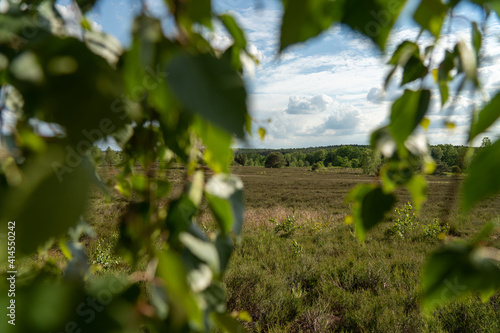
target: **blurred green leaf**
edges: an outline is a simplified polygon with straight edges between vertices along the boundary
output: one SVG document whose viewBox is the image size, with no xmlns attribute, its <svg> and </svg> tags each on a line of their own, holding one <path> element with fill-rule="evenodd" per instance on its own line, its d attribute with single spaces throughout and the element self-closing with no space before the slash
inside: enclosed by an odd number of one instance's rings
<svg viewBox="0 0 500 333">
<path fill-rule="evenodd" d="M 427 111 L 430 101 L 431 94 L 429 90 L 413 91 L 409 90 L 405 90 L 404 94 L 399 99 L 395 101 L 393 105 L 390 120 L 391 118 L 390 130 L 398 145 L 402 146 L 408 137 L 421 122 Z"/>
<path fill-rule="evenodd" d="M 16 221 L 17 250 L 22 253 L 28 254 L 36 250 L 38 246 L 45 242 L 50 238 L 64 234 L 69 228 L 77 223 L 86 206 L 89 188 L 95 178 L 92 171 L 92 165 L 86 156 L 70 156 L 68 152 L 57 146 L 49 146 L 46 152 L 29 160 L 22 169 L 24 176 L 23 181 L 17 186 L 9 188 L 0 187 L 0 192 L 2 199 L 0 203 L 0 215 L 2 221 Z"/>
<path fill-rule="evenodd" d="M 79 145 L 78 149 L 83 151 L 90 148 L 90 144 L 103 138 L 122 128 L 128 115 L 116 111 L 112 107 L 114 101 L 119 99 L 122 85 L 121 79 L 117 72 L 111 67 L 107 61 L 90 51 L 84 42 L 74 38 L 60 38 L 53 36 L 45 37 L 44 43 L 28 43 L 29 50 L 12 59 L 14 63 L 21 62 L 19 70 L 16 66 L 10 66 L 8 81 L 22 93 L 24 100 L 24 112 L 27 117 L 37 116 L 41 120 L 62 125 L 72 142 Z M 29 72 L 25 72 L 24 66 L 31 68 Z M 34 66 L 35 62 L 39 67 Z"/>
<path fill-rule="evenodd" d="M 352 208 L 354 221 L 356 229 L 356 235 L 360 241 L 364 241 L 366 232 L 382 221 L 386 212 L 390 211 L 396 200 L 395 196 L 391 193 L 387 194 L 378 186 L 374 185 L 363 184 L 358 186 L 349 192 L 346 198 L 346 202 L 353 202 Z"/>
<path fill-rule="evenodd" d="M 266 129 L 265 129 L 261 127 L 258 130 L 259 136 L 261 140 L 262 141 L 263 141 L 266 135 Z"/>
<path fill-rule="evenodd" d="M 447 50 L 445 53 L 445 57 L 439 66 L 438 73 L 438 83 L 440 91 L 441 97 L 441 104 L 444 105 L 448 99 L 449 94 L 448 81 L 451 79 L 449 73 L 454 67 L 454 59 L 455 55 Z"/>
<path fill-rule="evenodd" d="M 206 198 L 210 207 L 214 214 L 224 235 L 232 230 L 236 235 L 240 235 L 242 229 L 244 208 L 243 189 L 243 183 L 237 176 L 220 174 L 212 177 L 206 184 Z"/>
<path fill-rule="evenodd" d="M 229 14 L 225 13 L 227 14 L 221 14 L 219 17 L 222 22 L 232 37 L 234 41 L 234 45 L 243 50 L 246 50 L 247 44 L 247 42 L 243 31 L 239 26 L 235 20 L 234 17 Z"/>
<path fill-rule="evenodd" d="M 498 94 L 478 113 L 477 119 L 473 119 L 471 131 L 470 129 L 469 142 L 470 142 L 479 134 L 487 130 L 490 126 L 494 124 L 500 116 L 500 94 Z"/>
<path fill-rule="evenodd" d="M 443 4 L 441 0 L 422 0 L 417 10 L 414 15 L 414 19 L 421 27 L 427 30 L 433 34 L 437 39 L 439 36 L 444 19 L 448 10 L 448 5 Z"/>
<path fill-rule="evenodd" d="M 87 11 L 91 10 L 94 5 L 96 1 L 97 0 L 76 0 L 76 2 L 83 12 L 87 12 Z"/>
<path fill-rule="evenodd" d="M 333 22 L 338 22 L 342 17 L 344 0 L 335 1 L 323 0 L 313 0 L 309 1 L 297 0 L 284 1 L 284 13 L 281 27 L 280 52 L 289 46 L 298 43 L 303 42 L 318 35 L 330 27 Z"/>
<path fill-rule="evenodd" d="M 219 274 L 220 270 L 220 265 L 219 256 L 217 250 L 215 246 L 212 242 L 202 240 L 187 232 L 184 232 L 180 234 L 179 238 L 182 244 L 194 255 L 201 260 L 208 264 L 211 269 L 214 273 Z"/>
<path fill-rule="evenodd" d="M 241 333 L 246 332 L 246 328 L 245 330 L 235 319 L 230 316 L 226 314 L 216 313 L 213 314 L 213 315 L 217 323 L 223 328 L 225 332 L 230 333 Z"/>
<path fill-rule="evenodd" d="M 415 207 L 415 211 L 418 213 L 420 210 L 422 203 L 426 201 L 427 195 L 427 182 L 424 176 L 420 175 L 413 175 L 410 180 L 406 185 L 412 197 L 413 202 Z"/>
<path fill-rule="evenodd" d="M 194 130 L 202 140 L 205 147 L 203 154 L 204 159 L 207 164 L 215 173 L 219 173 L 224 172 L 228 174 L 231 163 L 233 159 L 233 155 L 231 147 L 232 139 L 231 135 L 219 128 L 219 127 L 201 119 L 196 119 L 194 123 Z"/>
<path fill-rule="evenodd" d="M 500 285 L 500 269 L 497 262 L 487 256 L 484 248 L 478 248 L 459 242 L 455 242 L 433 253 L 425 265 L 422 282 L 423 286 L 423 305 L 426 310 L 432 310 L 438 305 L 443 304 L 472 291 L 478 291 L 485 302 Z"/>
<path fill-rule="evenodd" d="M 423 79 L 428 72 L 427 68 L 419 57 L 411 56 L 407 63 L 405 64 L 404 69 L 403 75 L 402 84 L 405 84 L 421 78 Z"/>
<path fill-rule="evenodd" d="M 244 136 L 244 128 L 247 116 L 246 93 L 243 81 L 239 74 L 231 68 L 230 64 L 223 60 L 207 55 L 199 55 L 179 54 L 168 64 L 168 80 L 172 90 L 181 102 L 192 112 L 199 114 L 207 120 L 227 131 L 241 138 Z"/>
<path fill-rule="evenodd" d="M 404 41 L 399 44 L 388 63 L 392 65 L 399 65 L 404 67 L 412 55 L 413 56 L 419 54 L 419 50 L 418 45 L 413 42 L 409 41 Z"/>
<path fill-rule="evenodd" d="M 466 211 L 470 210 L 475 203 L 489 196 L 496 194 L 500 191 L 500 179 L 497 175 L 500 168 L 500 155 L 498 152 L 500 148 L 500 140 L 497 140 L 493 145 L 483 148 L 477 155 L 471 164 L 468 175 L 464 183 L 462 194 L 462 205 Z"/>
<path fill-rule="evenodd" d="M 170 232 L 170 238 L 175 242 L 182 231 L 183 232 L 188 231 L 193 216 L 197 210 L 197 207 L 187 195 L 183 194 L 178 199 L 173 201 L 170 205 L 168 210 L 168 214 L 165 222 L 167 227 Z"/>
<path fill-rule="evenodd" d="M 169 6 L 170 10 L 174 15 L 179 24 L 185 29 L 191 31 L 193 23 L 199 23 L 204 25 L 209 28 L 212 26 L 211 19 L 212 11 L 211 4 L 211 0 L 194 0 L 186 1 L 170 0 L 166 0 L 166 2 Z"/>
<path fill-rule="evenodd" d="M 472 40 L 474 47 L 476 55 L 476 58 L 478 58 L 482 44 L 482 34 L 476 22 L 472 22 Z"/>
<path fill-rule="evenodd" d="M 226 235 L 219 234 L 216 239 L 215 242 L 215 246 L 216 246 L 219 257 L 220 265 L 220 269 L 221 273 L 225 272 L 230 258 L 233 251 L 233 244 L 232 240 L 230 236 L 226 234 Z"/>
<path fill-rule="evenodd" d="M 362 33 L 371 39 L 381 50 L 385 49 L 387 39 L 391 30 L 407 0 L 346 0 L 344 6 L 341 22 Z"/>
<path fill-rule="evenodd" d="M 182 262 L 180 255 L 170 249 L 158 255 L 159 261 L 157 271 L 157 276 L 163 279 L 169 301 L 169 306 L 173 314 L 173 325 L 176 330 L 180 330 L 186 321 L 190 323 L 194 329 L 201 329 L 202 325 L 202 313 L 187 282 L 186 270 Z"/>
</svg>

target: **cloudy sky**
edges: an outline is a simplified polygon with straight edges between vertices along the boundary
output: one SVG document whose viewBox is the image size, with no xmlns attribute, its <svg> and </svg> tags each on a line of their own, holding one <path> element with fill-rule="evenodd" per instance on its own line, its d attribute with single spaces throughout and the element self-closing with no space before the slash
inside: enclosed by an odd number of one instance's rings
<svg viewBox="0 0 500 333">
<path fill-rule="evenodd" d="M 262 143 L 256 134 L 246 142 L 240 142 L 237 146 L 275 148 L 304 147 L 344 144 L 367 144 L 371 131 L 387 122 L 391 104 L 404 90 L 398 86 L 402 74 L 398 72 L 386 92 L 381 88 L 389 68 L 385 65 L 389 55 L 380 53 L 371 41 L 343 26 L 335 26 L 318 37 L 302 45 L 289 48 L 279 57 L 277 53 L 282 11 L 281 1 L 267 0 L 212 0 L 217 12 L 231 12 L 246 32 L 250 44 L 249 51 L 259 59 L 260 63 L 253 72 L 250 67 L 244 74 L 249 91 L 249 106 L 257 127 L 262 125 L 267 131 L 267 137 Z M 434 90 L 430 115 L 431 125 L 428 131 L 430 144 L 444 143 L 466 144 L 467 125 L 473 108 L 478 107 L 500 88 L 500 22 L 493 14 L 487 22 L 485 49 L 483 55 L 484 61 L 480 71 L 480 80 L 483 86 L 483 93 L 472 95 L 467 91 L 457 98 L 450 101 L 447 108 L 441 110 L 438 92 L 431 76 L 425 81 L 425 85 Z M 132 17 L 139 9 L 139 0 L 100 0 L 90 16 L 96 23 L 97 27 L 117 37 L 125 46 L 129 44 Z M 470 40 L 470 23 L 460 15 L 466 16 L 470 20 L 482 20 L 481 13 L 470 4 L 455 10 L 456 18 L 447 21 L 444 31 L 450 31 L 439 41 L 439 47 L 433 58 L 433 63 L 438 64 L 446 49 L 461 39 Z M 389 41 L 388 54 L 404 39 L 415 40 L 419 32 L 411 17 L 419 1 L 409 0 Z M 221 26 L 217 26 L 211 36 L 213 45 L 222 49 L 231 44 L 231 40 Z M 148 0 L 149 10 L 162 19 L 168 16 L 162 0 Z M 444 120 L 454 121 L 457 126 L 453 131 L 443 128 Z M 500 132 L 500 127 L 497 123 L 487 135 L 495 139 Z M 425 35 L 419 39 L 425 44 L 431 42 L 430 36 Z M 61 11 L 65 11 L 68 0 L 61 1 Z M 445 114 L 453 106 L 453 114 L 449 119 Z M 168 34 L 168 21 L 164 28 Z"/>
</svg>

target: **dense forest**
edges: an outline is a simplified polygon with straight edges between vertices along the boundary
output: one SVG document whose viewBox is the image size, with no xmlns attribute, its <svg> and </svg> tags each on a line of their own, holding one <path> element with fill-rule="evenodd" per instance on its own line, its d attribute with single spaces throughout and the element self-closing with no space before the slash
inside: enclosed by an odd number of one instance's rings
<svg viewBox="0 0 500 333">
<path fill-rule="evenodd" d="M 375 156 L 370 146 L 360 145 L 341 145 L 337 146 L 312 147 L 289 149 L 235 149 L 233 165 L 256 166 L 272 168 L 291 167 L 310 167 L 314 170 L 333 167 L 350 168 L 362 168 L 365 174 L 377 174 L 385 161 L 383 155 Z M 456 146 L 449 144 L 440 144 L 427 147 L 436 163 L 434 174 L 459 173 L 465 173 L 475 155 L 483 148 L 491 145 L 490 139 L 485 137 L 480 147 Z M 108 148 L 104 151 L 95 146 L 91 153 L 93 158 L 101 165 L 117 165 L 123 160 L 122 153 Z"/>
<path fill-rule="evenodd" d="M 385 162 L 383 156 L 375 156 L 370 146 L 356 145 L 343 145 L 341 146 L 313 147 L 294 149 L 279 149 L 275 150 L 267 149 L 237 149 L 234 153 L 234 163 L 243 166 L 262 166 L 274 168 L 285 167 L 311 167 L 315 169 L 327 167 L 362 168 L 365 173 L 377 173 L 380 168 Z M 427 147 L 436 163 L 434 174 L 443 174 L 448 172 L 459 173 L 466 172 L 475 154 L 483 148 L 491 145 L 490 139 L 485 137 L 480 147 L 456 146 L 449 144 L 441 144 Z"/>
</svg>

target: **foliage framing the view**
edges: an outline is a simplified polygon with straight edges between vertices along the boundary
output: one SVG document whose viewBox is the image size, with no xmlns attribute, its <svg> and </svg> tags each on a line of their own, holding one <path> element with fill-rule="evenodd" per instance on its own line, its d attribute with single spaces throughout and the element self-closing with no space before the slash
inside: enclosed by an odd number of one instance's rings
<svg viewBox="0 0 500 333">
<path fill-rule="evenodd" d="M 234 333 L 241 329 L 236 319 L 249 320 L 244 313 L 227 314 L 221 281 L 233 248 L 232 240 L 240 234 L 243 220 L 242 183 L 237 177 L 227 175 L 232 158 L 231 143 L 234 137 L 242 138 L 251 131 L 240 57 L 246 54 L 247 45 L 244 34 L 230 14 L 213 14 L 210 0 L 190 1 L 165 0 L 176 26 L 173 38 L 163 35 L 162 22 L 152 16 L 145 5 L 135 19 L 131 46 L 124 51 L 110 36 L 92 30 L 84 14 L 94 6 L 94 1 L 76 1 L 75 9 L 79 12 L 81 30 L 78 36 L 70 36 L 52 0 L 11 2 L 0 16 L 0 67 L 5 104 L 19 115 L 13 139 L 17 146 L 14 156 L 3 161 L 0 183 L 0 227 L 7 231 L 7 221 L 17 221 L 17 259 L 51 247 L 55 241 L 70 261 L 63 271 L 50 260 L 43 261 L 18 278 L 18 315 L 25 319 L 1 331 L 62 331 L 82 327 L 86 331 L 135 331 L 140 324 L 149 331 L 209 331 L 216 326 Z M 407 186 L 417 210 L 425 199 L 425 178 L 417 172 L 431 173 L 434 165 L 425 143 L 413 132 L 426 124 L 432 91 L 421 85 L 417 90 L 408 88 L 393 105 L 389 124 L 373 133 L 371 143 L 388 161 L 380 171 L 382 185 L 362 185 L 350 194 L 357 236 L 362 239 L 392 208 L 396 200 L 393 193 L 398 186 Z M 89 152 L 94 143 L 107 136 L 113 136 L 124 152 L 117 188 L 124 196 L 137 195 L 140 199 L 129 204 L 121 222 L 118 248 L 134 269 L 147 262 L 141 278 L 121 277 L 98 279 L 91 276 L 86 257 L 78 240 L 86 225 L 77 223 L 85 208 L 91 184 L 102 185 L 95 175 Z M 413 17 L 420 27 L 435 37 L 434 45 L 422 51 L 418 40 L 402 42 L 395 50 L 389 62 L 393 68 L 386 81 L 400 68 L 403 72 L 401 85 L 422 81 L 428 75 L 435 75 L 443 106 L 450 99 L 449 82 L 461 79 L 459 94 L 466 83 L 480 90 L 477 74 L 484 30 L 472 21 L 472 42 L 459 41 L 438 64 L 432 58 L 445 18 L 460 1 L 422 0 Z M 405 4 L 405 0 L 361 0 L 357 1 L 287 0 L 284 5 L 280 50 L 314 37 L 334 24 L 342 23 L 367 36 L 383 51 L 392 27 Z M 440 302 L 448 281 L 459 281 L 464 291 L 477 290 L 485 300 L 499 287 L 500 273 L 497 262 L 485 255 L 479 243 L 494 227 L 488 224 L 474 242 L 452 244 L 435 253 L 427 264 L 423 281 L 424 305 L 429 309 Z M 500 145 L 499 140 L 482 150 L 471 164 L 463 189 L 463 209 L 470 210 L 482 197 L 499 192 Z M 159 177 L 151 166 L 158 161 L 161 170 L 167 170 L 176 159 L 186 165 L 186 184 L 184 192 L 165 208 L 159 202 L 167 195 L 170 185 Z M 494 97 L 479 113 L 473 112 L 469 143 L 498 119 L 498 98 Z M 204 33 L 213 29 L 213 20 L 218 20 L 232 36 L 234 44 L 225 51 L 214 50 Z M 219 232 L 210 238 L 206 236 L 194 221 L 202 201 L 207 203 L 219 225 Z M 498 1 L 474 1 L 488 14 L 498 8 Z M 36 129 L 40 121 L 50 124 L 52 135 L 46 137 Z M 133 174 L 137 162 L 146 170 L 146 176 Z M 107 306 L 98 314 L 89 299 Z M 208 180 L 203 164 L 216 173 Z M 385 21 L 376 20 L 374 14 L 384 13 Z M 68 239 L 64 233 L 73 226 L 72 236 Z"/>
</svg>

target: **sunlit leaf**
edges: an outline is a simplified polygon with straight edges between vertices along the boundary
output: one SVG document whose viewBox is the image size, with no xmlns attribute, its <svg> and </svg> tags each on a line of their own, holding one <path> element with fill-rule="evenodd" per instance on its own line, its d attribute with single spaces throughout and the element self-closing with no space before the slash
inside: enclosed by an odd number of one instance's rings
<svg viewBox="0 0 500 333">
<path fill-rule="evenodd" d="M 405 90 L 404 94 L 399 99 L 395 101 L 392 108 L 390 130 L 394 138 L 399 145 L 403 145 L 408 137 L 421 122 L 427 111 L 430 101 L 431 94 L 429 90 L 415 91 Z"/>
<path fill-rule="evenodd" d="M 232 139 L 231 135 L 219 128 L 219 127 L 201 119 L 197 119 L 194 124 L 194 130 L 202 140 L 205 147 L 203 152 L 205 163 L 216 173 L 224 172 L 228 174 L 230 165 L 233 159 L 233 156 L 231 147 Z"/>
<path fill-rule="evenodd" d="M 258 130 L 259 136 L 261 140 L 262 141 L 263 141 L 266 135 L 266 130 L 264 128 L 260 127 Z"/>
<path fill-rule="evenodd" d="M 243 183 L 238 177 L 225 175 L 215 175 L 207 182 L 206 189 L 206 198 L 218 222 L 223 234 L 230 232 L 232 230 L 235 234 L 239 235 L 241 232 L 243 221 L 244 206 L 243 193 Z"/>
<path fill-rule="evenodd" d="M 421 175 L 414 175 L 406 185 L 412 197 L 415 209 L 417 213 L 419 212 L 422 204 L 426 200 L 427 196 L 427 183 L 425 177 Z"/>
</svg>

